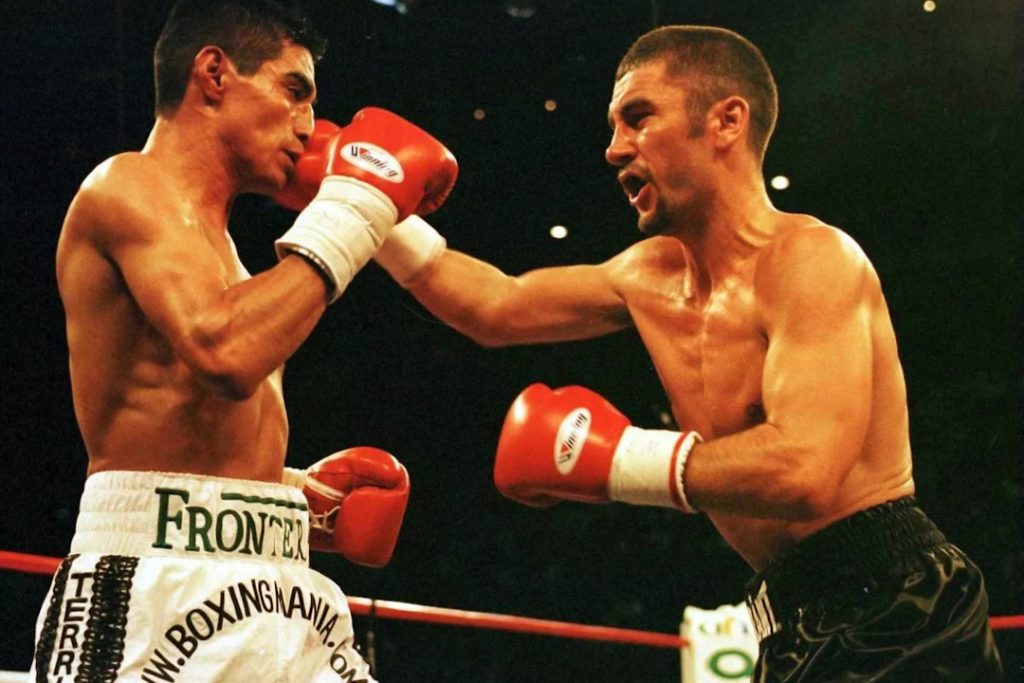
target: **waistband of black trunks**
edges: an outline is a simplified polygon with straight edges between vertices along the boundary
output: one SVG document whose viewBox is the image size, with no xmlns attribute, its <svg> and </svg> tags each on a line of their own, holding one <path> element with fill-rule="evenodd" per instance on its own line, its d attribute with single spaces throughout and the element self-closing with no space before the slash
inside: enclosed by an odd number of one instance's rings
<svg viewBox="0 0 1024 683">
<path fill-rule="evenodd" d="M 867 585 L 876 584 L 920 570 L 928 560 L 924 552 L 946 543 L 945 537 L 919 507 L 914 497 L 906 496 L 863 510 L 836 522 L 804 539 L 772 561 L 747 584 L 748 597 L 755 598 L 763 584 L 775 614 L 781 616 L 821 595 L 831 593 L 844 594 Z"/>
</svg>

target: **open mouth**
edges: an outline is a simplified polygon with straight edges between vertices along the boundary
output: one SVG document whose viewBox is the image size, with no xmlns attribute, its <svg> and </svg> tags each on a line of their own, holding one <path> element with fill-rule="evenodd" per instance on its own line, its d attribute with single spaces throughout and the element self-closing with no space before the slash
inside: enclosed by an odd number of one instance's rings
<svg viewBox="0 0 1024 683">
<path fill-rule="evenodd" d="M 635 201 L 643 190 L 648 184 L 647 180 L 639 176 L 632 173 L 625 173 L 620 175 L 619 180 L 620 184 L 631 203 Z"/>
</svg>

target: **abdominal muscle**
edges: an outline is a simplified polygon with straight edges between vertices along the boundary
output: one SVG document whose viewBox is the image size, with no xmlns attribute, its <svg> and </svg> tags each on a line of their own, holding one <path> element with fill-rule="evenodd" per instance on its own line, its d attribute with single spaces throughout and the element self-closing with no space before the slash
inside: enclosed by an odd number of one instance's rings
<svg viewBox="0 0 1024 683">
<path fill-rule="evenodd" d="M 89 473 L 110 470 L 138 470 L 186 473 L 280 482 L 285 453 L 287 422 L 281 392 L 280 371 L 267 378 L 253 395 L 243 400 L 230 400 L 198 381 L 187 365 L 172 357 L 161 340 L 149 337 L 133 343 L 131 350 L 78 364 L 72 343 L 72 379 L 76 411 L 89 455 Z M 82 352 L 91 357 L 95 345 Z"/>
</svg>

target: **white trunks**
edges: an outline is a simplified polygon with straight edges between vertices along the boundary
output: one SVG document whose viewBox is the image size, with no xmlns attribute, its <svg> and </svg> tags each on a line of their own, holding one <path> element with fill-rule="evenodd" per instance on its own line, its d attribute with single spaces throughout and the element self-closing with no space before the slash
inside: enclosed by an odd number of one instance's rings
<svg viewBox="0 0 1024 683">
<path fill-rule="evenodd" d="M 38 619 L 31 681 L 90 681 L 296 683 L 336 681 L 372 681 L 367 665 L 355 649 L 351 617 L 345 596 L 334 583 L 308 566 L 308 510 L 301 490 L 284 485 L 214 477 L 146 472 L 102 472 L 87 478 L 70 553 L 56 573 Z"/>
</svg>

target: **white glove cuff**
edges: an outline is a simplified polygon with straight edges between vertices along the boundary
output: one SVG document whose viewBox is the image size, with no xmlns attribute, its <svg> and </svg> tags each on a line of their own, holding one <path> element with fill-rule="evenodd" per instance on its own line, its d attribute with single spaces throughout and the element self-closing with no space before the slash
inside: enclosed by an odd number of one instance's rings
<svg viewBox="0 0 1024 683">
<path fill-rule="evenodd" d="M 301 489 L 303 488 L 306 482 L 306 470 L 302 470 L 294 468 L 286 467 L 284 469 L 281 483 L 285 485 Z"/>
<path fill-rule="evenodd" d="M 447 246 L 446 241 L 431 225 L 417 215 L 412 215 L 395 226 L 390 235 L 377 252 L 374 258 L 391 276 L 401 287 L 407 287 L 419 272 L 439 258 Z"/>
<path fill-rule="evenodd" d="M 376 188 L 364 182 L 343 176 L 329 176 L 324 179 L 316 196 L 298 216 L 290 229 L 274 243 L 279 259 L 291 252 L 299 253 L 319 267 L 334 285 L 333 291 L 329 292 L 329 303 L 336 300 L 358 272 L 369 260 L 385 240 L 397 219 L 397 208 L 388 196 Z"/>
<path fill-rule="evenodd" d="M 688 456 L 694 445 L 703 439 L 695 432 L 682 433 L 664 430 L 648 430 L 630 426 L 623 433 L 613 457 L 609 481 L 609 496 L 613 500 L 639 505 L 648 505 L 673 508 L 689 513 L 697 512 L 688 502 L 685 491 L 683 477 Z"/>
</svg>

